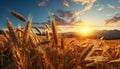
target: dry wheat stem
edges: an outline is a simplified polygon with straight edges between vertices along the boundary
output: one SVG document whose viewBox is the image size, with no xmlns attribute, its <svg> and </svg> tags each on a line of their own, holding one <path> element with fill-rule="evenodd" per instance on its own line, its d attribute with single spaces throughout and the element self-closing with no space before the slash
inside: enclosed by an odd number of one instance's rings
<svg viewBox="0 0 120 69">
<path fill-rule="evenodd" d="M 49 30 L 50 30 L 50 27 L 46 24 L 45 23 L 45 28 Z"/>
<path fill-rule="evenodd" d="M 40 33 L 38 34 L 42 35 L 42 33 L 38 27 L 33 27 Z"/>
<path fill-rule="evenodd" d="M 11 40 L 9 38 L 9 36 L 5 30 L 3 30 L 3 34 L 7 40 L 7 41 Z"/>
<path fill-rule="evenodd" d="M 52 21 L 52 28 L 53 38 L 56 45 L 58 45 L 58 35 L 56 25 L 56 23 L 54 19 Z"/>
<path fill-rule="evenodd" d="M 15 32 L 10 20 L 7 18 L 7 25 L 9 30 L 10 36 L 12 40 L 14 43 L 14 44 L 19 45 L 18 43 L 18 39 Z"/>
<path fill-rule="evenodd" d="M 29 39 L 30 31 L 31 25 L 31 21 L 28 21 L 25 27 L 25 29 L 23 35 L 23 44 L 24 42 L 26 46 Z"/>
<path fill-rule="evenodd" d="M 50 35 L 48 29 L 45 30 L 46 34 L 46 38 L 49 42 L 50 38 Z"/>
<path fill-rule="evenodd" d="M 64 49 L 65 48 L 64 44 L 65 46 L 64 42 L 64 38 L 61 38 L 61 49 Z"/>
<path fill-rule="evenodd" d="M 11 14 L 15 16 L 17 18 L 24 22 L 26 22 L 28 21 L 24 18 L 25 17 L 20 14 L 14 11 L 11 11 Z"/>
<path fill-rule="evenodd" d="M 81 53 L 80 60 L 85 60 L 83 59 L 87 58 L 87 56 L 92 49 L 94 45 L 90 45 L 88 46 L 87 47 L 84 51 L 83 49 L 83 52 Z"/>
</svg>

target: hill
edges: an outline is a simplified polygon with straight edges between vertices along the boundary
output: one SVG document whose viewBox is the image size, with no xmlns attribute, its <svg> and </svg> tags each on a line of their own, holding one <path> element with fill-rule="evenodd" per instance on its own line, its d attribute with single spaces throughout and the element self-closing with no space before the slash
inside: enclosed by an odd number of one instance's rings
<svg viewBox="0 0 120 69">
<path fill-rule="evenodd" d="M 103 36 L 105 40 L 106 39 L 120 39 L 120 30 L 95 30 L 94 32 L 90 33 L 90 35 L 89 36 L 85 36 L 84 38 L 90 38 L 94 39 L 99 38 Z M 82 38 L 83 36 L 81 36 L 83 35 L 76 32 L 67 32 L 68 35 L 69 33 L 69 37 L 78 37 Z M 65 34 L 64 32 L 63 34 Z"/>
</svg>

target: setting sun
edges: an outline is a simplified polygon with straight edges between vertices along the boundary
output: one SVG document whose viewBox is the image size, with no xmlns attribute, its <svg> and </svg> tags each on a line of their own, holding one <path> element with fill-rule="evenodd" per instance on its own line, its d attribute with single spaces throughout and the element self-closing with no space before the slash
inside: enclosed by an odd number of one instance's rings
<svg viewBox="0 0 120 69">
<path fill-rule="evenodd" d="M 76 24 L 77 26 L 72 28 L 71 30 L 72 30 L 79 33 L 81 36 L 90 36 L 92 32 L 92 31 L 95 29 L 90 26 L 91 25 L 85 24 Z"/>
<path fill-rule="evenodd" d="M 86 34 L 88 34 L 90 31 L 91 30 L 87 27 L 85 27 L 81 29 L 81 33 Z"/>
<path fill-rule="evenodd" d="M 89 36 L 91 33 L 92 29 L 88 27 L 84 26 L 86 27 L 82 27 L 79 29 L 79 33 L 83 36 Z"/>
</svg>

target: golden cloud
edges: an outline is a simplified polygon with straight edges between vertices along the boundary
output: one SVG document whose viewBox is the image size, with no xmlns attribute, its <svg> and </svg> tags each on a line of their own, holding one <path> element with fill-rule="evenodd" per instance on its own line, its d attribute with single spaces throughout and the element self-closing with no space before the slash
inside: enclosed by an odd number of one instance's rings
<svg viewBox="0 0 120 69">
<path fill-rule="evenodd" d="M 83 12 L 90 10 L 93 6 L 96 1 L 97 0 L 72 0 L 73 2 L 83 4 L 81 5 L 85 5 L 85 8 L 81 10 L 81 9 L 75 12 L 75 15 L 78 15 L 82 13 Z"/>
<path fill-rule="evenodd" d="M 106 20 L 105 19 L 105 24 L 107 24 L 116 23 L 120 21 L 120 16 L 117 15 L 119 14 L 116 14 L 110 18 Z"/>
<path fill-rule="evenodd" d="M 70 2 L 66 1 L 65 2 L 64 0 L 63 5 L 69 7 L 70 6 Z"/>
<path fill-rule="evenodd" d="M 119 9 L 120 7 L 120 6 L 116 6 L 109 4 L 108 3 L 108 7 L 114 9 Z"/>
<path fill-rule="evenodd" d="M 103 6 L 99 6 L 97 9 L 99 11 L 101 11 L 105 8 Z"/>
</svg>

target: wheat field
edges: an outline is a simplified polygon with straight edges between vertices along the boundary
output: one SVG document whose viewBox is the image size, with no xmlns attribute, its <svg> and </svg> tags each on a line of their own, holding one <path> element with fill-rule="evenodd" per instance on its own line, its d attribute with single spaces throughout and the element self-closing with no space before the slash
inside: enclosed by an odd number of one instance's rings
<svg viewBox="0 0 120 69">
<path fill-rule="evenodd" d="M 6 19 L 7 27 L 8 27 L 8 31 L 3 30 L 3 34 L 1 35 L 0 36 L 0 69 L 120 69 L 120 40 L 103 40 L 102 36 L 100 39 L 85 39 L 81 40 L 76 38 L 68 38 L 65 36 L 58 34 L 56 22 L 53 18 L 51 21 L 51 29 L 46 23 L 45 28 L 45 36 L 40 36 L 36 35 L 32 29 L 31 22 L 32 24 L 32 20 L 27 20 L 20 14 L 14 11 L 11 11 L 11 14 L 22 21 L 26 23 L 27 24 L 23 27 L 16 27 L 12 25 L 12 23 L 9 18 Z M 34 28 L 41 34 L 41 30 L 37 27 Z M 50 35 L 50 30 L 52 31 L 52 35 Z"/>
</svg>

